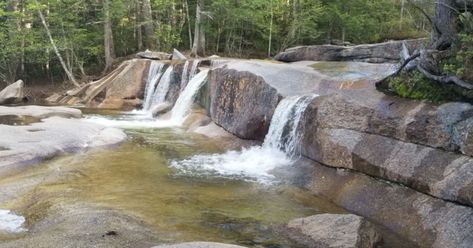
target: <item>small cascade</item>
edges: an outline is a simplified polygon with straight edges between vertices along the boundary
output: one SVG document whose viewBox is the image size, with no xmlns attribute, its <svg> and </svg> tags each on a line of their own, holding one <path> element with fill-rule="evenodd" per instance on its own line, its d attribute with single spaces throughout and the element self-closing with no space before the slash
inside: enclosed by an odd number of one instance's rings
<svg viewBox="0 0 473 248">
<path fill-rule="evenodd" d="M 169 66 L 164 73 L 160 79 L 155 91 L 153 95 L 153 99 L 152 104 L 150 107 L 156 106 L 158 104 L 165 102 L 167 94 L 168 94 L 171 82 L 173 71 L 173 66 Z"/>
<path fill-rule="evenodd" d="M 170 166 L 177 169 L 179 174 L 189 175 L 214 176 L 229 178 L 237 178 L 247 180 L 251 180 L 266 184 L 274 182 L 274 177 L 271 173 L 275 168 L 287 166 L 293 163 L 293 158 L 300 154 L 300 142 L 301 134 L 297 131 L 305 109 L 316 96 L 312 96 L 308 96 L 290 97 L 282 100 L 277 107 L 272 119 L 269 131 L 262 146 L 255 146 L 239 151 L 230 151 L 223 154 L 201 155 L 194 156 L 188 159 L 180 161 L 173 161 Z"/>
<path fill-rule="evenodd" d="M 199 91 L 206 81 L 208 73 L 208 70 L 203 70 L 190 80 L 190 81 L 180 95 L 175 104 L 171 112 L 171 120 L 175 123 L 180 124 L 184 121 L 186 117 L 190 112 L 193 104 L 195 100 L 195 98 Z"/>
<path fill-rule="evenodd" d="M 162 71 L 164 64 L 154 61 L 152 61 L 149 69 L 148 76 L 145 89 L 144 98 L 143 110 L 146 111 L 150 109 L 153 102 L 153 97 L 156 86 L 160 77 L 161 77 Z"/>
<path fill-rule="evenodd" d="M 186 61 L 184 65 L 183 72 L 181 78 L 181 83 L 180 88 L 181 86 L 181 92 L 184 91 L 184 90 L 189 82 L 191 80 L 196 76 L 198 67 L 200 63 L 200 60 L 193 60 L 192 62 L 192 66 L 189 72 L 189 69 L 190 61 Z"/>
<path fill-rule="evenodd" d="M 282 100 L 277 107 L 273 116 L 268 134 L 266 135 L 263 147 L 266 147 L 278 149 L 284 152 L 289 156 L 296 156 L 300 154 L 300 140 L 301 136 L 298 130 L 300 121 L 305 110 L 315 96 L 304 96 L 300 97 L 291 97 Z"/>
<path fill-rule="evenodd" d="M 198 67 L 200 64 L 200 60 L 194 60 L 192 66 L 191 71 L 190 69 L 189 80 L 191 80 L 196 76 Z"/>
<path fill-rule="evenodd" d="M 183 89 L 187 84 L 188 80 L 188 76 L 189 64 L 190 63 L 189 60 L 186 60 L 185 64 L 184 64 L 182 73 L 181 78 L 181 82 L 180 87 L 181 85 L 181 91 L 183 91 Z"/>
</svg>

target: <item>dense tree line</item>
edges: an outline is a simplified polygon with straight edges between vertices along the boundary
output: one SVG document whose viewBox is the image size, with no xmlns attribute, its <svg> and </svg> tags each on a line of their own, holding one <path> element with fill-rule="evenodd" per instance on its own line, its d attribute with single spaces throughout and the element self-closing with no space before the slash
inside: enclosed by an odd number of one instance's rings
<svg viewBox="0 0 473 248">
<path fill-rule="evenodd" d="M 105 72 L 111 68 L 116 58 L 123 57 L 146 49 L 164 51 L 170 51 L 175 48 L 191 52 L 195 55 L 216 54 L 229 56 L 258 57 L 271 56 L 288 47 L 296 45 L 330 43 L 365 43 L 414 37 L 426 36 L 431 29 L 429 20 L 426 16 L 433 15 L 434 3 L 426 0 L 226 0 L 11 0 L 0 2 L 0 81 L 9 83 L 17 79 L 54 78 L 58 81 L 65 79 L 75 82 L 87 75 Z"/>
</svg>

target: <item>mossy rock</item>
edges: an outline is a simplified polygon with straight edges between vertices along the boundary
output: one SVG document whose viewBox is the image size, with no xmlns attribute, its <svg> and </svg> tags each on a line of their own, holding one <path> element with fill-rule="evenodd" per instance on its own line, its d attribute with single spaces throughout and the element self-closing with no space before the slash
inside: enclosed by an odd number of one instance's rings
<svg viewBox="0 0 473 248">
<path fill-rule="evenodd" d="M 408 73 L 403 73 L 396 77 L 390 78 L 383 81 L 378 84 L 378 89 L 387 94 L 399 96 L 405 98 L 419 100 L 427 100 L 435 103 L 456 102 L 466 102 L 473 103 L 473 90 L 465 89 L 453 84 L 443 84 L 429 79 L 419 72 L 412 72 Z"/>
</svg>

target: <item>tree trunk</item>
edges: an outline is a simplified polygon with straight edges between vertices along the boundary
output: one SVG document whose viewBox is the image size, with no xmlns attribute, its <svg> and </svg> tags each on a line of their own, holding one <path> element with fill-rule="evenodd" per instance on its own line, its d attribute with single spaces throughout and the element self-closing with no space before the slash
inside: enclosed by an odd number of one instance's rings
<svg viewBox="0 0 473 248">
<path fill-rule="evenodd" d="M 57 57 L 60 62 L 62 67 L 66 74 L 69 79 L 75 86 L 80 87 L 80 86 L 77 82 L 72 72 L 68 69 L 66 64 L 63 59 L 59 51 L 50 31 L 48 25 L 44 16 L 41 10 L 40 5 L 37 0 L 34 0 L 36 5 L 38 14 L 41 20 L 42 24 L 45 29 L 50 42 L 54 50 Z"/>
<path fill-rule="evenodd" d="M 202 11 L 204 4 L 204 0 L 197 0 L 195 26 L 194 37 L 193 48 L 192 46 L 191 56 L 195 57 L 200 56 L 205 56 L 205 34 L 202 25 L 203 18 Z"/>
<path fill-rule="evenodd" d="M 183 3 L 185 3 L 186 15 L 188 26 L 189 41 L 189 45 L 190 45 L 189 47 L 192 51 L 193 43 L 192 30 L 191 26 L 189 10 L 188 3 L 188 1 L 187 0 Z"/>
<path fill-rule="evenodd" d="M 151 4 L 150 0 L 143 0 L 142 5 L 143 28 L 144 39 L 144 43 L 145 49 L 156 50 L 157 46 L 155 35 L 154 22 L 153 24 L 152 11 Z"/>
<path fill-rule="evenodd" d="M 108 71 L 113 65 L 114 60 L 115 58 L 114 43 L 113 36 L 111 19 L 110 14 L 110 0 L 103 0 L 104 22 L 104 40 L 105 60 L 105 64 L 104 73 Z"/>
<path fill-rule="evenodd" d="M 272 43 L 272 39 L 273 23 L 273 19 L 274 15 L 273 10 L 273 4 L 272 0 L 271 0 L 270 13 L 270 18 L 269 31 L 268 48 L 268 57 L 271 57 Z"/>
</svg>

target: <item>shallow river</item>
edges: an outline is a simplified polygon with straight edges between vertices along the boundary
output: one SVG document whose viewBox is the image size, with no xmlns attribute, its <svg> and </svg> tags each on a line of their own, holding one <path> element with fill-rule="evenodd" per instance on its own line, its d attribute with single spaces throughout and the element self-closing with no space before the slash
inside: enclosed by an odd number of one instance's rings
<svg viewBox="0 0 473 248">
<path fill-rule="evenodd" d="M 263 181 L 246 175 L 223 176 L 210 170 L 206 173 L 201 170 L 183 169 L 170 166 L 173 161 L 181 161 L 197 154 L 223 153 L 225 148 L 220 143 L 198 135 L 187 133 L 178 128 L 164 128 L 158 129 L 147 128 L 143 129 L 127 129 L 128 142 L 112 149 L 84 153 L 53 159 L 28 169 L 12 177 L 0 181 L 0 185 L 11 188 L 14 181 L 32 187 L 15 199 L 0 201 L 0 209 L 13 209 L 17 213 L 26 217 L 26 229 L 39 229 L 34 225 L 48 216 L 55 214 L 59 206 L 66 208 L 80 204 L 92 205 L 100 209 L 113 209 L 136 217 L 152 227 L 159 235 L 160 242 L 202 241 L 214 241 L 253 246 L 261 245 L 265 247 L 296 247 L 278 234 L 278 227 L 291 219 L 326 212 L 337 213 L 344 212 L 340 208 L 320 199 L 293 185 L 291 180 L 283 180 L 277 176 Z M 27 237 L 34 234 L 26 233 L 18 238 Z"/>
</svg>

